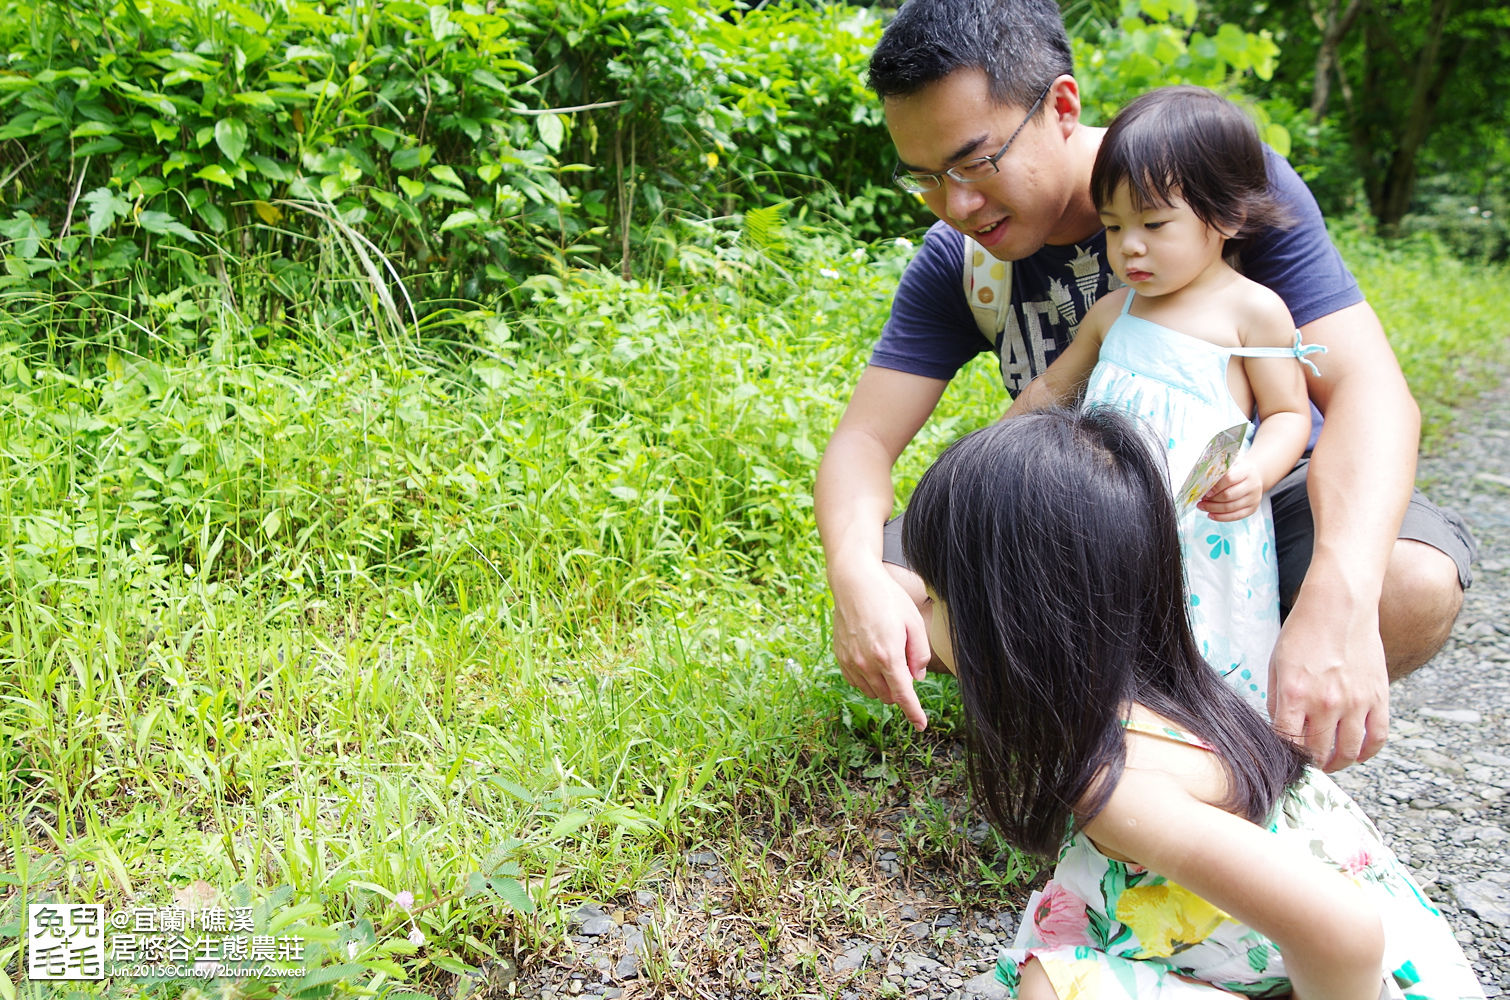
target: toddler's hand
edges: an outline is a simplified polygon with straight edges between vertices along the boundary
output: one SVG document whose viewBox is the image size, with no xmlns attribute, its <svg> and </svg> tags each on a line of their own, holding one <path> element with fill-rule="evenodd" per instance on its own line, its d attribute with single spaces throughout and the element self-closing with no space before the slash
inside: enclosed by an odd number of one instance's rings
<svg viewBox="0 0 1510 1000">
<path fill-rule="evenodd" d="M 1217 482 L 1197 504 L 1198 508 L 1206 512 L 1214 521 L 1234 521 L 1248 517 L 1259 509 L 1263 494 L 1263 483 L 1257 469 L 1245 459 L 1240 459 L 1233 463 L 1221 480 Z"/>
</svg>

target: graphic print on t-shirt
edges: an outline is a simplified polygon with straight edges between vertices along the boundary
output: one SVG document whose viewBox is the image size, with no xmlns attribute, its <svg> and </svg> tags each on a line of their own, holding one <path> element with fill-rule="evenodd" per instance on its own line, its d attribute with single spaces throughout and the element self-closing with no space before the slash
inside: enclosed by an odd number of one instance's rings
<svg viewBox="0 0 1510 1000">
<path fill-rule="evenodd" d="M 1105 263 L 1104 236 L 1100 234 L 1084 245 L 1046 246 L 1032 257 L 1014 263 L 1013 306 L 1007 313 L 1006 324 L 997 345 L 1000 352 L 1000 368 L 1004 384 L 1014 395 L 1052 363 L 1059 352 L 1072 341 L 1085 314 L 1101 296 L 1121 285 Z"/>
</svg>

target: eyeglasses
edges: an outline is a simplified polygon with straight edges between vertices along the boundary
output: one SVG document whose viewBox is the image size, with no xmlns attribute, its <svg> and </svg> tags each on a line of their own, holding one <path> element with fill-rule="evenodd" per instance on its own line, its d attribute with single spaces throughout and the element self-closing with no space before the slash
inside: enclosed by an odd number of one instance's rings
<svg viewBox="0 0 1510 1000">
<path fill-rule="evenodd" d="M 1052 87 L 1052 82 L 1042 90 L 1023 120 L 996 154 L 967 160 L 939 173 L 918 173 L 904 171 L 900 163 L 894 168 L 892 180 L 901 189 L 910 193 L 924 193 L 941 188 L 945 175 L 960 183 L 972 184 L 987 180 L 999 171 L 998 161 L 1004 156 L 1022 130 L 1035 115 Z"/>
</svg>

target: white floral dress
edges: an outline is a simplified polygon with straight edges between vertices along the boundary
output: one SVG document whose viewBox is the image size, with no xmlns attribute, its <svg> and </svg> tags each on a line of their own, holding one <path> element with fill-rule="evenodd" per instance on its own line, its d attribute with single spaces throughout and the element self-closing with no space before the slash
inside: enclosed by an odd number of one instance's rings
<svg viewBox="0 0 1510 1000">
<path fill-rule="evenodd" d="M 1151 997 L 1181 1000 L 1224 996 L 1281 997 L 1292 992 L 1280 950 L 1272 941 L 1180 886 L 1144 868 L 1106 858 L 1086 836 L 1068 838 L 1051 881 L 1030 900 L 1012 949 L 998 961 L 998 975 L 1015 998 L 1020 966 L 1029 956 L 1040 963 L 1061 1000 L 1126 1000 Z M 1303 779 L 1284 794 L 1268 827 L 1274 835 L 1294 842 L 1352 879 L 1375 899 L 1386 937 L 1380 996 L 1416 1000 L 1480 1000 L 1485 996 L 1448 925 L 1354 803 L 1323 773 L 1311 767 Z M 1209 749 L 1201 741 L 1172 729 L 1126 721 L 1127 728 Z"/>
<path fill-rule="evenodd" d="M 1246 425 L 1245 441 L 1251 441 L 1253 425 L 1233 400 L 1226 378 L 1231 357 L 1294 357 L 1313 367 L 1304 355 L 1324 350 L 1320 345 L 1302 346 L 1298 332 L 1294 348 L 1234 348 L 1220 346 L 1129 314 L 1135 294 L 1129 291 L 1120 314 L 1106 333 L 1082 406 L 1111 406 L 1141 421 L 1154 444 L 1166 452 L 1175 491 L 1213 436 L 1233 426 Z M 1179 524 L 1192 630 L 1203 657 L 1225 676 L 1229 684 L 1267 717 L 1268 662 L 1280 628 L 1278 576 L 1270 502 L 1265 496 L 1257 513 L 1237 521 L 1217 522 L 1193 505 L 1181 513 Z"/>
</svg>

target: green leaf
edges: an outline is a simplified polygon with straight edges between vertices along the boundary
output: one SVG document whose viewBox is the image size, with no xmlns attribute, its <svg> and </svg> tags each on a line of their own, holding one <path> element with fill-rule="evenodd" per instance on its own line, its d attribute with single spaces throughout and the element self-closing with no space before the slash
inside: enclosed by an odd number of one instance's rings
<svg viewBox="0 0 1510 1000">
<path fill-rule="evenodd" d="M 484 221 L 475 211 L 468 209 L 454 212 L 446 218 L 439 228 L 442 233 L 455 229 L 472 227 Z"/>
<path fill-rule="evenodd" d="M 452 167 L 445 165 L 438 165 L 431 168 L 429 172 L 432 177 L 441 182 L 464 190 L 465 185 Z"/>
<path fill-rule="evenodd" d="M 283 164 L 268 157 L 257 154 L 248 154 L 247 160 L 261 175 L 275 181 L 286 181 L 290 179 L 290 174 Z"/>
<path fill-rule="evenodd" d="M 536 117 L 537 130 L 543 143 L 553 152 L 559 152 L 564 141 L 565 127 L 559 114 L 545 114 Z"/>
<path fill-rule="evenodd" d="M 460 34 L 462 29 L 451 20 L 450 13 L 444 4 L 436 4 L 429 7 L 429 17 L 432 35 L 436 41 L 441 41 L 451 36 Z"/>
<path fill-rule="evenodd" d="M 430 184 L 425 186 L 426 190 L 434 197 L 446 200 L 470 204 L 471 200 L 470 196 L 464 191 L 443 185 Z"/>
<path fill-rule="evenodd" d="M 522 913 L 534 913 L 535 904 L 522 883 L 515 879 L 495 876 L 489 880 L 493 888 L 503 900 L 516 911 Z"/>
<path fill-rule="evenodd" d="M 114 126 L 108 123 L 99 121 L 89 121 L 80 125 L 70 133 L 70 138 L 78 138 L 104 136 L 112 135 L 116 131 Z"/>
<path fill-rule="evenodd" d="M 217 145 L 225 156 L 234 163 L 239 161 L 247 145 L 248 134 L 246 124 L 238 119 L 227 118 L 216 122 L 214 129 L 214 137 Z"/>
<path fill-rule="evenodd" d="M 424 191 L 426 186 L 422 181 L 418 181 L 405 176 L 398 176 L 397 181 L 399 186 L 410 199 L 417 199 Z"/>
<path fill-rule="evenodd" d="M 425 145 L 398 150 L 393 153 L 390 159 L 391 166 L 396 170 L 403 171 L 409 171 L 425 165 L 429 160 L 433 152 L 433 146 Z"/>
<path fill-rule="evenodd" d="M 476 970 L 450 955 L 442 954 L 433 954 L 429 956 L 431 963 L 442 970 L 457 975 L 476 975 Z"/>
<path fill-rule="evenodd" d="M 195 172 L 193 176 L 229 187 L 235 187 L 235 181 L 220 164 L 211 164 Z"/>
<path fill-rule="evenodd" d="M 174 235 L 193 243 L 199 243 L 197 235 L 175 219 L 172 215 L 166 212 L 154 210 L 147 210 L 139 213 L 136 218 L 139 225 L 150 232 L 161 234 L 169 234 Z"/>
<path fill-rule="evenodd" d="M 221 233 L 226 232 L 227 224 L 224 213 L 213 203 L 207 201 L 195 209 L 196 214 L 203 220 L 212 232 Z"/>
<path fill-rule="evenodd" d="M 491 89 L 504 93 L 509 93 L 509 88 L 497 76 L 485 69 L 474 69 L 471 75 L 473 80 Z"/>
<path fill-rule="evenodd" d="M 85 194 L 81 200 L 89 207 L 88 228 L 91 236 L 98 236 L 112 226 L 116 221 L 129 215 L 131 208 L 130 200 L 104 187 L 100 187 Z"/>
<path fill-rule="evenodd" d="M 77 159 L 82 157 L 115 152 L 123 148 L 123 142 L 113 136 L 104 136 L 74 148 L 72 154 L 73 158 Z"/>
<path fill-rule="evenodd" d="M 276 107 L 276 102 L 272 96 L 262 92 L 241 92 L 233 95 L 233 100 L 238 103 L 264 110 Z"/>
</svg>

